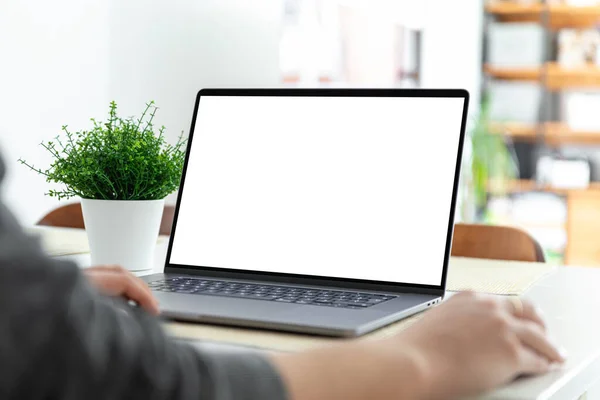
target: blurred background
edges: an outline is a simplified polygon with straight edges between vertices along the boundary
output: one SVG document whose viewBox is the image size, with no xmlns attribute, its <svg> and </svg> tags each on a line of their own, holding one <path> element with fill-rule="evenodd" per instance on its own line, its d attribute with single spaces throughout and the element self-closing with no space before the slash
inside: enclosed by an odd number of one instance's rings
<svg viewBox="0 0 600 400">
<path fill-rule="evenodd" d="M 195 93 L 202 87 L 399 87 L 466 88 L 471 94 L 468 130 L 456 220 L 520 226 L 540 241 L 550 261 L 572 265 L 600 265 L 600 148 L 600 2 L 589 0 L 538 1 L 350 0 L 76 0 L 24 0 L 0 5 L 0 144 L 8 170 L 4 196 L 25 224 L 33 224 L 57 203 L 55 199 L 41 196 L 47 190 L 46 181 L 17 163 L 19 156 L 45 167 L 51 159 L 38 144 L 57 135 L 65 123 L 75 130 L 89 126 L 89 118 L 104 118 L 110 100 L 115 100 L 126 114 L 139 114 L 146 101 L 155 100 L 160 109 L 156 119 L 167 127 L 169 142 L 189 130 Z M 428 149 L 409 149 L 423 153 L 421 168 L 435 168 L 435 160 L 428 158 Z M 420 196 L 408 187 L 407 195 Z"/>
</svg>

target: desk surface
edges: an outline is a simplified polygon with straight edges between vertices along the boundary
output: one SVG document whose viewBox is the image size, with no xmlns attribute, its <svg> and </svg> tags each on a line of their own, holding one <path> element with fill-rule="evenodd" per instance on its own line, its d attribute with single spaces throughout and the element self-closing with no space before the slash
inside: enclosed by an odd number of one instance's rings
<svg viewBox="0 0 600 400">
<path fill-rule="evenodd" d="M 542 277 L 526 291 L 524 297 L 531 299 L 543 312 L 550 332 L 554 339 L 564 347 L 570 355 L 564 368 L 542 376 L 520 380 L 481 397 L 483 399 L 575 399 L 591 387 L 600 376 L 600 269 L 573 267 L 558 267 Z M 250 345 L 257 345 L 256 337 L 245 337 L 244 329 L 208 327 L 221 330 L 222 337 L 236 338 L 230 341 Z M 157 245 L 154 272 L 162 272 L 166 251 L 166 240 Z M 278 342 L 289 340 L 293 348 L 292 338 L 288 339 L 284 333 L 253 331 L 253 335 L 264 338 L 267 348 L 270 338 L 277 338 Z M 88 253 L 61 257 L 76 261 L 82 266 L 88 266 L 90 261 Z M 498 262 L 479 260 L 481 268 L 488 266 L 497 266 Z M 198 340 L 215 339 L 210 337 L 199 335 Z M 520 263 L 523 269 L 531 267 L 529 263 Z"/>
</svg>

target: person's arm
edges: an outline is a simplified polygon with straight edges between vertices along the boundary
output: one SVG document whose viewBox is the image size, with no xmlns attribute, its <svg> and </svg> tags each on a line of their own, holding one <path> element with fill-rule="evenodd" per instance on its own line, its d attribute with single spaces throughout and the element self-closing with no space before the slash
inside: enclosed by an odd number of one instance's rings
<svg viewBox="0 0 600 400">
<path fill-rule="evenodd" d="M 43 254 L 37 242 L 24 234 L 6 208 L 0 204 L 0 366 L 0 398 L 36 399 L 40 398 L 75 399 L 275 399 L 285 398 L 284 388 L 277 372 L 268 359 L 256 354 L 215 354 L 173 341 L 165 335 L 157 320 L 142 309 L 128 307 L 127 312 L 120 311 L 109 298 L 99 295 L 75 265 L 50 259 Z"/>
<path fill-rule="evenodd" d="M 476 394 L 508 382 L 520 374 L 537 374 L 546 372 L 556 363 L 562 363 L 566 356 L 547 340 L 543 321 L 530 303 L 524 301 L 518 310 L 511 301 L 463 292 L 430 311 L 419 321 L 400 334 L 383 340 L 371 341 L 362 340 L 301 354 L 275 355 L 273 359 L 286 383 L 291 400 L 343 399 L 348 400 L 371 399 L 453 399 Z"/>
<path fill-rule="evenodd" d="M 360 341 L 352 344 L 348 343 L 299 354 L 277 354 L 273 359 L 285 381 L 290 395 L 290 400 L 309 400 L 332 399 L 356 400 L 373 399 L 427 399 L 426 390 L 430 383 L 428 380 L 420 354 L 407 348 L 399 349 L 397 344 L 388 343 L 389 349 L 380 341 Z"/>
</svg>

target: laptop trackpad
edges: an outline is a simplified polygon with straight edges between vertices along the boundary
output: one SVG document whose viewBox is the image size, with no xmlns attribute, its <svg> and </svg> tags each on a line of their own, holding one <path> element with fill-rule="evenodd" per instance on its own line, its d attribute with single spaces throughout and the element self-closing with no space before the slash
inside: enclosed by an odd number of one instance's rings
<svg viewBox="0 0 600 400">
<path fill-rule="evenodd" d="M 233 298 L 216 296 L 188 295 L 175 293 L 155 292 L 154 294 L 159 302 L 161 313 L 167 317 L 175 318 L 210 321 L 212 320 L 217 321 L 223 318 L 237 320 L 268 320 L 279 321 L 281 315 L 302 307 L 295 304 L 270 301 Z"/>
</svg>

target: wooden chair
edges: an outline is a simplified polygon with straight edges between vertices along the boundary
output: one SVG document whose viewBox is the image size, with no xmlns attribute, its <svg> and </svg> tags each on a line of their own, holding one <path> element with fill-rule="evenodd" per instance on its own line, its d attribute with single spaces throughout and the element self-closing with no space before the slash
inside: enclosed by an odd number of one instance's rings
<svg viewBox="0 0 600 400">
<path fill-rule="evenodd" d="M 455 223 L 451 255 L 456 256 L 500 260 L 524 261 L 533 262 L 545 262 L 544 254 L 540 245 L 533 237 L 523 230 L 513 227 Z"/>
<path fill-rule="evenodd" d="M 53 210 L 43 217 L 36 225 L 85 229 L 85 226 L 80 202 L 65 205 Z M 160 235 L 170 235 L 174 216 L 174 206 L 166 205 L 164 209 L 159 232 Z"/>
</svg>

